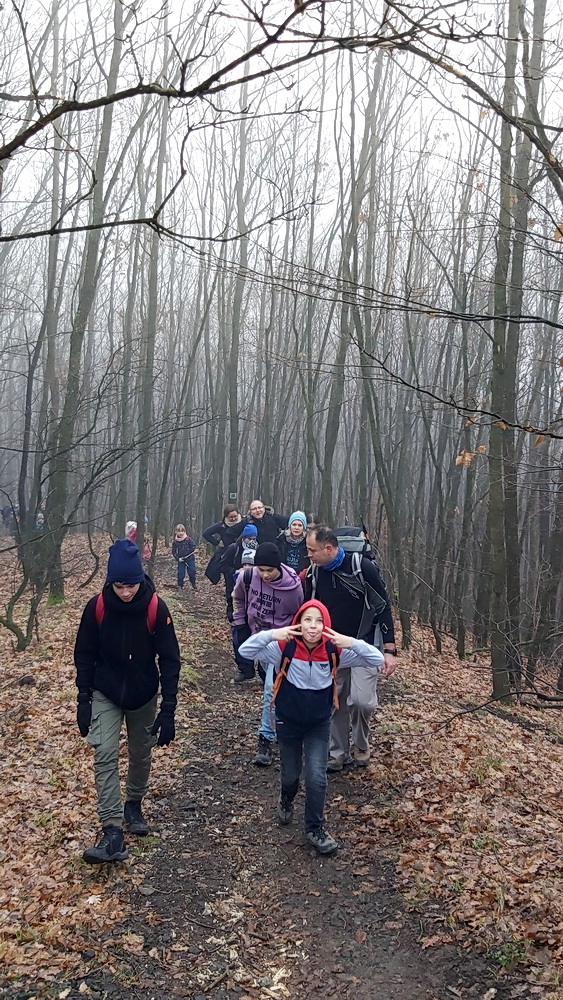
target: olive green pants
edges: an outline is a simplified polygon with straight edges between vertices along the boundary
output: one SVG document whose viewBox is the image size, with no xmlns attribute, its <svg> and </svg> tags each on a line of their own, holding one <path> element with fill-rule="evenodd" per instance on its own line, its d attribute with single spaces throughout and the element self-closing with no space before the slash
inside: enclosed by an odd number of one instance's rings
<svg viewBox="0 0 563 1000">
<path fill-rule="evenodd" d="M 128 756 L 128 768 L 125 797 L 129 801 L 139 801 L 147 794 L 151 762 L 151 752 L 157 738 L 151 735 L 151 729 L 155 720 L 157 697 L 135 711 L 124 710 L 98 691 L 94 690 L 92 700 L 92 720 L 87 740 L 94 749 L 94 764 L 95 780 L 98 802 L 98 812 L 103 826 L 111 825 L 123 827 L 123 809 L 119 777 L 119 742 L 122 723 L 125 718 L 127 732 Z"/>
</svg>

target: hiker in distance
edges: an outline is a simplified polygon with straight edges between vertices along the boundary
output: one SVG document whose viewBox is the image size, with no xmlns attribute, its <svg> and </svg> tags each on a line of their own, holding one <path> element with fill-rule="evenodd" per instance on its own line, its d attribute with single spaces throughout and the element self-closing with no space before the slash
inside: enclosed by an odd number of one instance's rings
<svg viewBox="0 0 563 1000">
<path fill-rule="evenodd" d="M 256 526 L 258 533 L 258 543 L 269 542 L 273 542 L 277 544 L 283 530 L 287 528 L 288 524 L 287 517 L 273 513 L 265 505 L 262 500 L 257 499 L 251 501 L 248 512 L 249 516 L 249 521 Z"/>
<path fill-rule="evenodd" d="M 331 711 L 338 706 L 336 679 L 337 670 L 369 670 L 375 677 L 384 661 L 381 652 L 371 644 L 333 631 L 329 612 L 321 602 L 312 600 L 301 605 L 290 626 L 259 632 L 245 641 L 241 647 L 242 654 L 266 664 L 273 664 L 275 677 L 273 696 L 280 761 L 280 794 L 277 811 L 280 824 L 287 825 L 293 820 L 293 802 L 297 793 L 303 766 L 305 775 L 305 802 L 304 823 L 307 840 L 323 855 L 332 854 L 338 847 L 338 842 L 326 831 L 324 814 L 327 786 L 326 765 L 330 739 Z"/>
<path fill-rule="evenodd" d="M 170 613 L 165 603 L 156 595 L 152 581 L 145 575 L 137 546 L 127 539 L 119 539 L 110 547 L 106 581 L 102 593 L 92 598 L 85 607 L 77 635 L 74 652 L 78 693 L 77 722 L 81 734 L 94 749 L 94 772 L 102 834 L 97 844 L 83 853 L 84 860 L 92 864 L 124 860 L 129 856 L 124 841 L 124 824 L 128 832 L 142 836 L 150 832 L 140 807 L 148 788 L 153 745 L 166 746 L 175 738 L 175 713 L 180 667 L 179 649 Z M 120 731 L 124 718 L 127 726 L 128 766 L 124 806 L 121 795 L 118 765 Z M 157 715 L 157 693 L 160 686 L 162 701 Z"/>
<path fill-rule="evenodd" d="M 175 530 L 175 536 L 171 548 L 172 557 L 177 561 L 177 582 L 178 588 L 183 589 L 185 577 L 187 572 L 193 590 L 197 590 L 196 575 L 195 552 L 196 547 L 195 542 L 187 533 L 184 524 L 177 524 Z"/>
<path fill-rule="evenodd" d="M 303 601 L 303 590 L 298 576 L 293 570 L 282 564 L 279 550 L 273 542 L 266 542 L 257 547 L 254 558 L 254 566 L 243 570 L 239 573 L 233 593 L 234 605 L 234 624 L 237 632 L 236 639 L 239 656 L 252 663 L 254 658 L 244 652 L 241 645 L 253 634 L 265 629 L 289 625 Z M 263 767 L 273 763 L 273 748 L 276 736 L 271 705 L 273 681 L 273 663 L 266 663 L 261 723 L 258 732 L 258 748 L 253 763 Z"/>
<path fill-rule="evenodd" d="M 328 608 L 334 628 L 340 633 L 352 635 L 370 643 L 374 642 L 374 629 L 378 624 L 381 631 L 384 661 L 381 671 L 382 676 L 389 677 L 397 668 L 397 653 L 390 599 L 375 562 L 358 554 L 344 551 L 332 529 L 324 525 L 316 525 L 309 528 L 307 534 L 307 548 L 311 564 L 304 577 L 304 599 L 317 598 Z M 371 717 L 377 706 L 377 675 L 360 667 L 352 672 L 344 662 L 339 668 L 336 685 L 339 704 L 332 717 L 330 748 L 327 770 L 331 772 L 341 771 L 344 765 L 352 762 L 350 751 L 350 727 L 352 732 L 353 759 L 358 766 L 367 766 L 370 760 L 369 725 Z"/>
<path fill-rule="evenodd" d="M 227 618 L 231 624 L 233 615 L 232 592 L 234 583 L 231 570 L 221 571 L 219 567 L 223 554 L 223 550 L 236 541 L 240 536 L 246 523 L 246 518 L 243 518 L 237 506 L 229 504 L 224 507 L 222 520 L 214 523 L 202 531 L 202 536 L 205 541 L 214 546 L 216 550 L 210 561 L 206 570 L 206 574 L 213 584 L 217 584 L 222 574 L 225 585 L 225 594 Z"/>
</svg>

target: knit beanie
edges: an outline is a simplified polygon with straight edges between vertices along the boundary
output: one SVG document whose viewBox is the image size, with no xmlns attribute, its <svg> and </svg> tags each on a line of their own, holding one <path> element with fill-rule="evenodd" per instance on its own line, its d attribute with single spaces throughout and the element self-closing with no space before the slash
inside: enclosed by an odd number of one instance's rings
<svg viewBox="0 0 563 1000">
<path fill-rule="evenodd" d="M 254 524 L 247 524 L 244 528 L 242 532 L 242 538 L 256 538 L 258 533 L 257 528 Z"/>
<path fill-rule="evenodd" d="M 278 548 L 276 544 L 272 542 L 263 542 L 258 547 L 255 554 L 254 564 L 259 567 L 262 566 L 276 568 L 281 568 L 281 556 Z"/>
<path fill-rule="evenodd" d="M 143 582 L 145 578 L 144 572 L 138 548 L 136 544 L 128 539 L 117 539 L 109 549 L 109 554 L 106 584 L 121 583 L 131 585 Z"/>
<path fill-rule="evenodd" d="M 288 520 L 288 527 L 291 527 L 292 522 L 296 521 L 300 521 L 302 523 L 304 531 L 308 530 L 307 529 L 307 518 L 305 513 L 298 510 L 291 514 Z"/>
<path fill-rule="evenodd" d="M 241 566 L 248 565 L 253 565 L 255 561 L 256 550 L 249 548 L 244 548 L 242 552 L 241 561 Z"/>
</svg>

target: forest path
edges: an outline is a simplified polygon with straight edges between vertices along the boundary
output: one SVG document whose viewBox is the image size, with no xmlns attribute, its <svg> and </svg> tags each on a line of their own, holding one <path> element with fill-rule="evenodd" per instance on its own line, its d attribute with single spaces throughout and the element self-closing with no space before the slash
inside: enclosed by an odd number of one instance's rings
<svg viewBox="0 0 563 1000">
<path fill-rule="evenodd" d="M 423 950 L 417 940 L 426 932 L 420 917 L 408 913 L 395 886 L 393 861 L 379 850 L 373 803 L 379 793 L 369 769 L 347 771 L 330 779 L 326 825 L 342 846 L 334 856 L 322 859 L 305 841 L 302 829 L 303 793 L 298 796 L 295 821 L 292 827 L 280 828 L 275 819 L 279 770 L 277 758 L 270 769 L 251 766 L 261 702 L 261 684 L 232 685 L 233 660 L 214 638 L 203 638 L 198 648 L 196 668 L 198 696 L 190 703 L 186 725 L 179 730 L 186 765 L 172 791 L 158 801 L 158 813 L 147 811 L 161 839 L 154 846 L 139 842 L 137 888 L 123 885 L 133 915 L 106 936 L 114 956 L 118 939 L 123 945 L 118 963 L 94 969 L 83 981 L 94 994 L 119 1000 L 168 1000 L 174 996 L 218 1000 L 313 997 L 364 1000 L 448 1000 L 456 998 L 487 1000 L 529 996 L 527 988 L 497 974 L 482 958 L 450 945 Z M 169 599 L 180 632 L 187 622 L 201 637 L 213 632 L 216 619 L 205 593 L 187 591 Z M 84 995 L 72 990 L 67 1000 Z"/>
</svg>

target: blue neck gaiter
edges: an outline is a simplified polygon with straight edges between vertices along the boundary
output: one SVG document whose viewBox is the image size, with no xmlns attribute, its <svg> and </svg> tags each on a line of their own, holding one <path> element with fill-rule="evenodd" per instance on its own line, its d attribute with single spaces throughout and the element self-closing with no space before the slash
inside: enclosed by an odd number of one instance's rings
<svg viewBox="0 0 563 1000">
<path fill-rule="evenodd" d="M 332 561 L 324 565 L 320 568 L 326 571 L 332 571 L 340 567 L 343 561 L 345 556 L 345 552 L 343 548 L 339 545 L 337 555 Z"/>
</svg>

